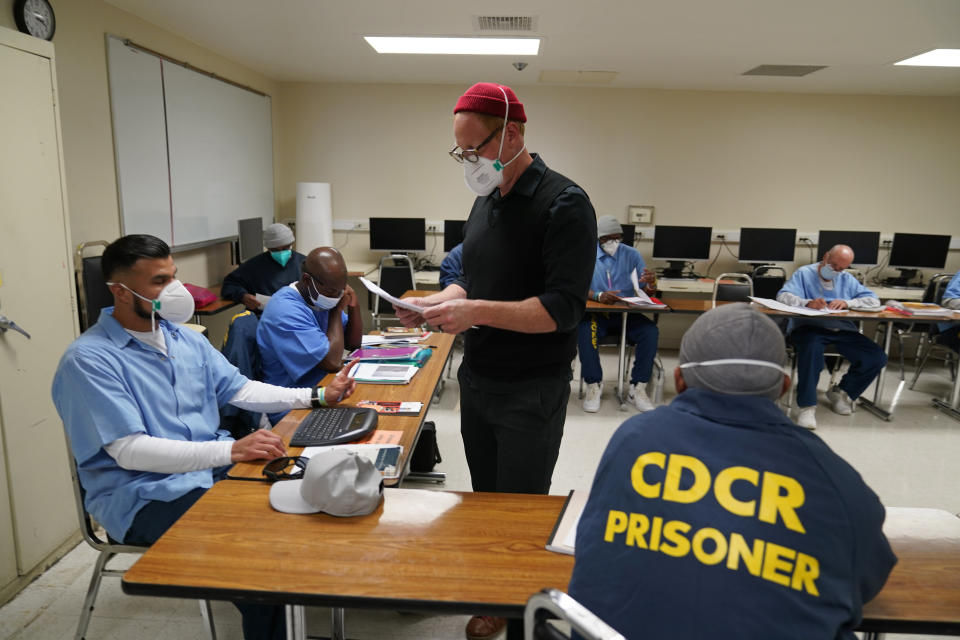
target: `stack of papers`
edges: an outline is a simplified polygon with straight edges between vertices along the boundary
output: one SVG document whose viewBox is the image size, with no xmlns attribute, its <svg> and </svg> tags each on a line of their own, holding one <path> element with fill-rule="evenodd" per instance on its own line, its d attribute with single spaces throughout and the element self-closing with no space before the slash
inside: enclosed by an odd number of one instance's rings
<svg viewBox="0 0 960 640">
<path fill-rule="evenodd" d="M 758 304 L 773 310 L 782 311 L 799 315 L 818 316 L 842 313 L 847 313 L 846 309 L 840 310 L 824 309 L 818 310 L 807 307 L 801 307 L 784 304 L 772 299 L 750 296 L 750 300 Z"/>
<path fill-rule="evenodd" d="M 409 337 L 403 336 L 397 337 L 385 335 L 366 335 L 362 336 L 362 347 L 390 345 L 391 346 L 409 346 L 424 342 L 433 332 L 425 332 L 419 337 Z"/>
<path fill-rule="evenodd" d="M 914 315 L 919 316 L 948 316 L 952 315 L 951 310 L 942 307 L 936 304 L 931 303 L 913 302 L 902 302 L 901 304 L 904 310 L 908 311 Z"/>
<path fill-rule="evenodd" d="M 390 384 L 407 384 L 420 369 L 416 366 L 408 365 L 381 363 L 372 363 L 362 362 L 350 370 L 350 376 L 358 382 L 365 383 Z"/>
<path fill-rule="evenodd" d="M 382 360 L 405 359 L 413 357 L 420 349 L 420 347 L 414 346 L 382 346 L 378 347 L 366 346 L 352 351 L 347 357 L 351 360 Z"/>
</svg>

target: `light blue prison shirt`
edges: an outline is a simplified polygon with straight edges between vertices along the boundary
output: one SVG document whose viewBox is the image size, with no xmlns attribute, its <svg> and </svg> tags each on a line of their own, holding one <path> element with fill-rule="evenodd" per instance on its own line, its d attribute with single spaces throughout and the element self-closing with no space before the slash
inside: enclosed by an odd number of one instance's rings
<svg viewBox="0 0 960 640">
<path fill-rule="evenodd" d="M 828 302 L 835 299 L 846 300 L 851 308 L 876 308 L 879 304 L 876 294 L 861 284 L 854 276 L 847 272 L 841 272 L 829 283 L 824 283 L 818 274 L 819 262 L 798 268 L 777 294 L 777 300 L 784 303 L 803 306 L 812 299 L 822 298 Z M 843 313 L 838 316 L 827 316 L 791 318 L 788 331 L 792 331 L 799 326 L 813 325 L 824 329 L 858 331 L 856 324 L 849 320 L 842 319 Z M 790 299 L 791 295 L 801 300 Z"/>
<path fill-rule="evenodd" d="M 639 252 L 633 247 L 620 243 L 613 257 L 606 254 L 598 244 L 597 248 L 596 261 L 590 289 L 595 292 L 610 292 L 620 297 L 630 297 L 636 295 L 629 275 L 636 269 L 638 280 L 642 277 L 645 263 Z"/>
<path fill-rule="evenodd" d="M 158 319 L 165 338 L 168 355 L 132 337 L 112 315 L 113 307 L 102 309 L 98 322 L 69 346 L 60 361 L 52 386 L 53 400 L 68 435 L 84 489 L 86 508 L 114 539 L 122 542 L 137 512 L 150 501 L 171 501 L 197 488 L 210 488 L 213 483 L 213 469 L 171 474 L 123 470 L 103 447 L 122 437 L 140 433 L 175 440 L 196 442 L 231 439 L 227 432 L 219 429 L 219 407 L 226 404 L 248 380 L 199 333 Z"/>
</svg>

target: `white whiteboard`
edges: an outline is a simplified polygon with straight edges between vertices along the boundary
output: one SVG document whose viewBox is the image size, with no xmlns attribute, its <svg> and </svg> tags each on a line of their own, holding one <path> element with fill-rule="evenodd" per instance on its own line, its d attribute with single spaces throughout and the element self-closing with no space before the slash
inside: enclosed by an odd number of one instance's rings
<svg viewBox="0 0 960 640">
<path fill-rule="evenodd" d="M 237 220 L 261 216 L 265 227 L 274 220 L 274 194 L 270 98 L 221 81 L 130 46 L 111 36 L 107 40 L 119 194 L 123 234 L 148 233 L 160 237 L 176 248 L 237 236 Z"/>
</svg>

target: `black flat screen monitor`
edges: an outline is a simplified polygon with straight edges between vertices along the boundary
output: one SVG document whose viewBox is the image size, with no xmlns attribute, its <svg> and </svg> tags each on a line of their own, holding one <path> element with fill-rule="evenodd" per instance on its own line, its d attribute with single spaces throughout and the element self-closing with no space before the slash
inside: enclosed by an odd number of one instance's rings
<svg viewBox="0 0 960 640">
<path fill-rule="evenodd" d="M 948 254 L 951 236 L 947 235 L 903 233 L 895 233 L 889 256 L 889 266 L 902 269 L 919 269 L 924 268 L 941 269 L 945 266 Z"/>
<path fill-rule="evenodd" d="M 259 254 L 264 251 L 263 236 L 263 222 L 261 217 L 250 218 L 238 220 L 238 234 L 239 262 L 243 262 Z"/>
<path fill-rule="evenodd" d="M 634 246 L 635 240 L 635 225 L 631 224 L 621 224 L 622 232 L 622 243 L 630 246 Z"/>
<path fill-rule="evenodd" d="M 761 228 L 741 228 L 739 244 L 739 261 L 745 263 L 792 263 L 794 260 L 797 229 Z"/>
<path fill-rule="evenodd" d="M 654 259 L 674 261 L 697 261 L 709 259 L 712 227 L 656 225 L 652 253 Z"/>
<path fill-rule="evenodd" d="M 444 220 L 444 252 L 449 252 L 459 244 L 463 242 L 464 236 L 463 236 L 465 220 Z"/>
<path fill-rule="evenodd" d="M 370 217 L 369 222 L 369 229 L 370 251 L 386 251 L 407 252 L 424 251 L 426 247 L 426 223 L 425 218 L 379 218 Z"/>
<path fill-rule="evenodd" d="M 853 265 L 862 266 L 873 266 L 877 264 L 880 239 L 880 232 L 868 231 L 830 231 L 820 230 L 818 238 L 818 250 L 817 261 L 821 259 L 824 254 L 837 244 L 842 244 L 850 246 L 854 252 L 854 258 Z"/>
</svg>

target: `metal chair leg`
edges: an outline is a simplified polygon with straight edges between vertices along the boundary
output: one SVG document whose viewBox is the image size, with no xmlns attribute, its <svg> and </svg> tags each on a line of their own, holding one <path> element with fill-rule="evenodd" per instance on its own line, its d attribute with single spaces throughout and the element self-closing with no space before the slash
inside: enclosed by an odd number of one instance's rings
<svg viewBox="0 0 960 640">
<path fill-rule="evenodd" d="M 94 604 L 97 596 L 107 562 L 117 554 L 106 551 L 101 551 L 97 558 L 93 571 L 81 614 L 75 635 L 75 640 L 83 640 L 87 630 L 94 607 Z"/>
<path fill-rule="evenodd" d="M 198 601 L 206 635 L 209 640 L 217 640 L 217 636 L 213 618 L 211 604 L 209 600 L 200 600 Z"/>
<path fill-rule="evenodd" d="M 912 391 L 926 363 L 932 349 L 932 346 L 929 340 L 924 344 L 923 354 L 920 362 L 915 372 L 909 387 Z"/>
</svg>

